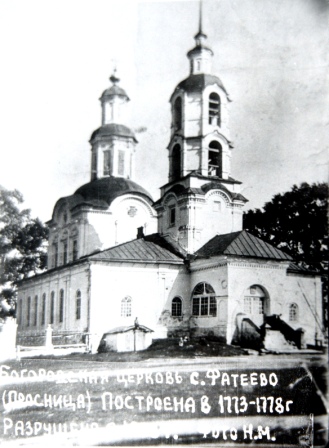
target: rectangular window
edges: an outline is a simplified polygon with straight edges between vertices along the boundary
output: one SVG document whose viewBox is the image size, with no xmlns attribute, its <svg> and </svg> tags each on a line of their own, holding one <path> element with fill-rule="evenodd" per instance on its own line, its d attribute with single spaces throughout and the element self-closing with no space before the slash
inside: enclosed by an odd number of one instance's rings
<svg viewBox="0 0 329 448">
<path fill-rule="evenodd" d="M 77 260 L 78 256 L 78 244 L 77 240 L 74 240 L 73 243 L 73 261 Z"/>
<path fill-rule="evenodd" d="M 263 305 L 263 300 L 261 298 L 255 297 L 253 299 L 253 308 L 254 314 L 258 314 L 260 315 L 264 314 Z"/>
<path fill-rule="evenodd" d="M 177 208 L 173 207 L 169 209 L 169 222 L 170 226 L 171 226 L 175 225 L 176 219 L 176 209 Z"/>
<path fill-rule="evenodd" d="M 42 297 L 42 302 L 41 319 L 41 325 L 45 325 L 46 311 L 46 294 L 44 293 Z"/>
<path fill-rule="evenodd" d="M 30 326 L 31 310 L 31 297 L 28 297 L 27 304 L 27 326 Z"/>
<path fill-rule="evenodd" d="M 198 298 L 193 298 L 192 311 L 193 316 L 198 316 L 199 314 L 200 299 Z"/>
<path fill-rule="evenodd" d="M 125 152 L 121 150 L 119 150 L 118 153 L 118 175 L 124 175 L 124 164 Z"/>
<path fill-rule="evenodd" d="M 62 288 L 60 291 L 59 312 L 59 322 L 62 323 L 64 319 L 64 291 Z"/>
<path fill-rule="evenodd" d="M 209 315 L 215 317 L 217 314 L 217 305 L 216 298 L 214 297 L 210 297 L 209 311 Z"/>
<path fill-rule="evenodd" d="M 38 296 L 35 296 L 34 303 L 34 326 L 38 325 L 37 324 L 38 308 Z"/>
<path fill-rule="evenodd" d="M 205 316 L 208 315 L 208 297 L 201 297 L 201 310 L 200 314 L 201 316 Z"/>
<path fill-rule="evenodd" d="M 111 151 L 104 151 L 104 156 L 103 173 L 105 175 L 110 175 L 112 171 L 112 157 Z"/>
</svg>

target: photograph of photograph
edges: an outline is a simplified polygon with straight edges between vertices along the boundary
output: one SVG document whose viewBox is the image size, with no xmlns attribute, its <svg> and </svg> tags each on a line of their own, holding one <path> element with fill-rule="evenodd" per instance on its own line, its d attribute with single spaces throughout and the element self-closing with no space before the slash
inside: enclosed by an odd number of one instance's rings
<svg viewBox="0 0 329 448">
<path fill-rule="evenodd" d="M 28 0 L 0 0 L 1 71 L 0 76 L 0 409 L 0 444 L 4 446 L 195 446 L 326 447 L 328 440 L 328 231 L 329 3 L 325 0 Z"/>
</svg>

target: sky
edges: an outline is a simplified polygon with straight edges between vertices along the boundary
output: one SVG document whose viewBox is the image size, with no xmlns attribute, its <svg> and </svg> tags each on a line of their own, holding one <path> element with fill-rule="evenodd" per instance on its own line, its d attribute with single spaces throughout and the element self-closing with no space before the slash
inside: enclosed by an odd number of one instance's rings
<svg viewBox="0 0 329 448">
<path fill-rule="evenodd" d="M 194 47 L 194 36 L 198 29 L 198 1 L 70 0 L 0 0 L 0 144 L 0 186 L 21 191 L 32 216 L 46 221 L 50 219 L 54 205 L 59 198 L 73 194 L 78 187 L 90 181 L 90 135 L 101 123 L 100 95 L 110 84 L 109 78 L 114 67 L 131 100 L 129 104 L 131 128 L 137 131 L 136 172 L 134 180 L 148 190 L 156 201 L 159 196 L 159 187 L 168 181 L 168 150 L 171 123 L 169 99 L 176 85 L 190 74 L 186 52 Z M 329 100 L 328 63 L 329 48 L 328 37 L 329 6 L 326 0 L 203 0 L 203 27 L 208 37 L 208 46 L 214 51 L 213 73 L 220 77 L 232 100 L 229 106 L 231 140 L 234 145 L 232 156 L 232 177 L 242 182 L 242 194 L 249 199 L 245 209 L 260 207 L 278 193 L 289 190 L 294 184 L 328 181 Z"/>
</svg>

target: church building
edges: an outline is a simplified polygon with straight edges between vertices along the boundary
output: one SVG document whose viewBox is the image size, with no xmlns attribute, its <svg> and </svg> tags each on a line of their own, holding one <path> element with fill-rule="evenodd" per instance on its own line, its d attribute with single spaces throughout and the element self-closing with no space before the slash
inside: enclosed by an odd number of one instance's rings
<svg viewBox="0 0 329 448">
<path fill-rule="evenodd" d="M 303 347 L 314 342 L 321 332 L 322 313 L 320 276 L 297 267 L 289 255 L 243 230 L 242 223 L 243 208 L 247 200 L 241 193 L 241 182 L 231 176 L 233 147 L 229 132 L 229 95 L 220 79 L 212 73 L 213 52 L 206 44 L 207 39 L 200 20 L 199 30 L 195 37 L 195 46 L 187 54 L 190 71 L 189 76 L 176 86 L 170 98 L 172 120 L 168 146 L 169 164 L 168 182 L 161 187 L 160 199 L 154 202 L 149 193 L 134 181 L 135 155 L 138 145 L 136 137 L 126 120 L 125 112 L 129 98 L 115 73 L 110 77 L 111 85 L 100 97 L 102 116 L 101 125 L 90 137 L 91 153 L 90 181 L 78 188 L 72 195 L 58 199 L 49 226 L 48 271 L 20 282 L 17 306 L 18 345 L 42 345 L 47 329 L 51 325 L 53 344 L 86 342 L 92 352 L 96 352 L 105 334 L 115 350 L 131 350 L 131 331 L 137 329 L 149 337 L 141 338 L 134 349 L 145 348 L 152 339 L 187 336 L 209 336 L 246 347 L 280 345 Z"/>
</svg>

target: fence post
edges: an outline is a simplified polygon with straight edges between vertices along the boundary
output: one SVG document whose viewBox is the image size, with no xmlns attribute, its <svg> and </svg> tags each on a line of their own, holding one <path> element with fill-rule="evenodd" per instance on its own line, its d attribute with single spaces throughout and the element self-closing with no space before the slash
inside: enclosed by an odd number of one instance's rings
<svg viewBox="0 0 329 448">
<path fill-rule="evenodd" d="M 51 352 L 53 349 L 52 336 L 53 330 L 50 324 L 49 324 L 46 330 L 46 338 L 45 345 L 47 352 Z"/>
</svg>

